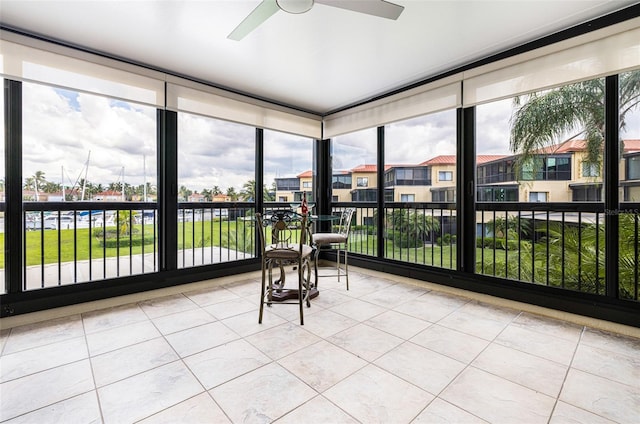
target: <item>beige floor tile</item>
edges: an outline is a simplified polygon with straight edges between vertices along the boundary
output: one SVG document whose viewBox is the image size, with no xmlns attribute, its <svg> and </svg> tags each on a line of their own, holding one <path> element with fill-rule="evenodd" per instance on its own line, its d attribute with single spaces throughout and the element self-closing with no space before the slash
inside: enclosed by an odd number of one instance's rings
<svg viewBox="0 0 640 424">
<path fill-rule="evenodd" d="M 184 311 L 196 308 L 198 305 L 182 294 L 172 295 L 148 300 L 139 303 L 139 305 L 148 317 L 152 319 L 162 316 Z"/>
<path fill-rule="evenodd" d="M 287 322 L 288 321 L 270 311 L 270 309 L 265 307 L 262 324 L 258 323 L 259 314 L 257 307 L 255 311 L 252 311 L 241 314 L 222 320 L 223 323 L 241 336 L 244 337 L 263 331 L 270 328 Z"/>
<path fill-rule="evenodd" d="M 411 341 L 429 349 L 465 363 L 470 363 L 483 350 L 489 345 L 489 341 L 435 324 L 434 324 L 412 338 Z"/>
<path fill-rule="evenodd" d="M 439 397 L 458 407 L 463 409 L 474 415 L 492 423 L 517 424 L 526 423 L 530 424 L 547 423 L 552 411 L 555 402 L 555 398 L 541 394 L 517 384 L 489 373 L 471 367 L 466 370 L 441 393 Z"/>
<path fill-rule="evenodd" d="M 79 314 L 66 317 L 60 318 L 23 326 L 12 328 L 10 333 L 5 343 L 3 354 L 7 354 L 44 345 L 74 338 L 84 336 L 84 331 L 81 317 Z"/>
<path fill-rule="evenodd" d="M 0 354 L 2 354 L 4 349 L 5 344 L 9 336 L 11 329 L 1 329 L 0 332 Z"/>
<path fill-rule="evenodd" d="M 557 397 L 559 394 L 569 367 L 552 361 L 494 343 L 487 347 L 470 365 L 547 395 Z"/>
<path fill-rule="evenodd" d="M 128 325 L 90 334 L 86 336 L 90 354 L 92 356 L 99 355 L 105 353 L 161 336 L 161 335 L 151 321 L 144 321 L 137 323 Z"/>
<path fill-rule="evenodd" d="M 411 424 L 454 424 L 458 423 L 471 424 L 486 424 L 486 421 L 467 412 L 441 399 L 435 398 L 416 418 Z"/>
<path fill-rule="evenodd" d="M 572 359 L 576 349 L 577 343 L 553 336 L 545 334 L 515 325 L 509 325 L 496 339 L 496 343 L 538 356 L 565 365 L 569 365 Z"/>
<path fill-rule="evenodd" d="M 96 356 L 91 358 L 92 367 L 96 386 L 101 387 L 174 361 L 178 359 L 177 355 L 165 339 L 160 337 Z"/>
<path fill-rule="evenodd" d="M 22 377 L 62 365 L 67 364 L 88 358 L 88 351 L 86 342 L 84 337 L 79 337 L 70 339 L 1 356 L 0 359 L 0 383 Z"/>
<path fill-rule="evenodd" d="M 68 364 L 0 384 L 0 420 L 5 420 L 52 405 L 64 400 L 94 390 L 94 385 L 89 360 L 85 359 L 74 363 Z"/>
<path fill-rule="evenodd" d="M 201 307 L 211 305 L 213 304 L 241 298 L 240 296 L 224 287 L 217 287 L 213 288 L 210 288 L 187 292 L 184 295 Z"/>
<path fill-rule="evenodd" d="M 368 365 L 323 393 L 325 397 L 362 423 L 406 423 L 418 415 L 433 398 L 432 395 L 405 381 L 373 365 Z"/>
<path fill-rule="evenodd" d="M 89 392 L 64 400 L 7 421 L 3 421 L 4 424 L 18 424 L 71 423 L 96 424 L 101 424 L 102 422 L 100 409 L 98 403 L 96 391 L 89 391 Z M 1 414 L 0 419 L 5 418 Z"/>
<path fill-rule="evenodd" d="M 254 311 L 254 312 L 258 310 L 257 305 L 241 298 L 237 298 L 229 300 L 215 303 L 204 308 L 207 312 L 218 319 L 224 319 L 247 312 Z"/>
<path fill-rule="evenodd" d="M 247 298 L 251 299 L 254 298 L 259 300 L 260 287 L 260 283 L 259 279 L 249 279 L 230 283 L 224 285 L 225 288 L 234 293 L 238 296 L 243 298 Z"/>
<path fill-rule="evenodd" d="M 181 361 L 176 361 L 98 389 L 98 395 L 103 414 L 105 424 L 134 422 L 163 410 L 201 393 L 204 389 Z"/>
<path fill-rule="evenodd" d="M 195 327 L 165 336 L 167 340 L 179 355 L 182 359 L 188 356 L 234 340 L 238 340 L 239 336 L 220 321 L 214 322 Z"/>
<path fill-rule="evenodd" d="M 353 298 L 343 293 L 344 289 L 329 289 L 325 287 L 320 287 L 318 296 L 312 300 L 313 304 L 325 308 L 330 308 L 352 300 Z"/>
<path fill-rule="evenodd" d="M 343 294 L 347 295 L 353 298 L 359 298 L 373 292 L 390 286 L 397 283 L 392 281 L 376 277 L 367 276 L 360 279 L 354 279 L 350 272 L 349 286 L 349 290 L 346 290 L 346 280 L 336 284 L 335 288 L 338 289 L 343 290 Z"/>
<path fill-rule="evenodd" d="M 578 342 L 583 331 L 583 326 L 547 317 L 540 316 L 525 312 L 523 312 L 513 321 L 513 325 L 520 326 L 527 329 L 565 339 L 572 342 Z"/>
<path fill-rule="evenodd" d="M 382 313 L 386 311 L 386 308 L 367 302 L 357 299 L 356 299 L 340 304 L 329 309 L 330 310 L 349 317 L 357 321 L 364 321 Z"/>
<path fill-rule="evenodd" d="M 305 321 L 304 329 L 320 337 L 325 338 L 351 327 L 358 324 L 358 321 L 348 317 L 329 310 L 322 310 L 313 315 L 312 319 L 309 319 Z"/>
<path fill-rule="evenodd" d="M 434 395 L 440 393 L 467 365 L 455 360 L 417 345 L 410 342 L 406 342 L 392 350 L 375 361 L 374 364 L 387 371 L 414 384 L 424 390 Z"/>
<path fill-rule="evenodd" d="M 615 422 L 582 409 L 558 400 L 549 423 L 550 424 L 581 424 L 585 423 L 592 424 L 614 424 Z"/>
<path fill-rule="evenodd" d="M 459 309 L 437 322 L 440 325 L 490 341 L 494 339 L 504 330 L 508 323 L 503 320 L 498 321 L 492 318 L 481 316 L 477 314 L 473 315 L 466 312 L 461 309 Z"/>
<path fill-rule="evenodd" d="M 382 306 L 386 308 L 391 308 L 414 299 L 427 292 L 427 290 L 425 289 L 413 286 L 400 284 L 394 284 L 361 297 L 362 300 Z"/>
<path fill-rule="evenodd" d="M 215 388 L 210 391 L 214 399 L 234 423 L 263 423 L 273 421 L 298 407 L 317 395 L 317 392 L 304 383 L 277 363 L 271 363 L 239 377 Z"/>
<path fill-rule="evenodd" d="M 509 308 L 497 306 L 482 302 L 476 301 L 469 301 L 457 311 L 461 313 L 467 313 L 481 317 L 508 324 L 515 320 L 521 312 L 520 311 Z"/>
<path fill-rule="evenodd" d="M 353 418 L 322 396 L 317 396 L 276 421 L 277 424 L 298 424 L 302 423 L 309 424 L 358 424 L 358 421 Z"/>
<path fill-rule="evenodd" d="M 290 354 L 320 341 L 319 337 L 308 331 L 296 323 L 286 323 L 246 337 L 246 340 L 268 356 L 274 360 L 282 358 Z"/>
<path fill-rule="evenodd" d="M 319 392 L 323 392 L 327 389 L 366 365 L 367 362 L 348 352 L 325 341 L 321 341 L 298 351 L 278 361 L 285 368 Z"/>
<path fill-rule="evenodd" d="M 389 310 L 366 321 L 364 323 L 371 326 L 401 338 L 405 339 L 409 339 L 433 324 L 429 322 L 394 311 Z"/>
<path fill-rule="evenodd" d="M 259 275 L 218 286 L 0 331 L 0 421 L 38 423 L 124 423 L 142 420 L 146 423 L 193 422 L 372 423 L 537 423 L 635 423 L 640 406 L 640 340 L 590 328 L 398 282 L 392 277 L 387 278 L 351 271 L 349 292 L 335 276 L 320 278 L 320 294 L 305 311 L 305 325 L 300 327 L 297 305 L 265 307 L 263 324 L 258 324 Z"/>
<path fill-rule="evenodd" d="M 186 400 L 138 422 L 140 424 L 162 424 L 191 423 L 195 424 L 202 423 L 202 424 L 209 423 L 221 424 L 230 423 L 228 418 L 214 401 L 208 393 L 203 393 Z"/>
<path fill-rule="evenodd" d="M 581 343 L 582 343 L 598 348 L 631 356 L 637 357 L 640 353 L 640 339 L 591 328 L 586 328 L 581 339 Z"/>
<path fill-rule="evenodd" d="M 580 344 L 576 352 L 574 359 L 572 363 L 572 367 L 587 372 L 640 389 L 640 351 L 635 356 L 631 356 L 621 353 L 612 354 L 612 351 L 595 348 L 588 345 Z"/>
<path fill-rule="evenodd" d="M 166 335 L 188 329 L 216 321 L 216 318 L 203 309 L 199 308 L 163 316 L 152 320 L 154 324 L 162 334 Z"/>
<path fill-rule="evenodd" d="M 403 339 L 392 335 L 364 324 L 360 324 L 331 336 L 326 340 L 362 358 L 367 361 L 373 361 L 402 343 Z"/>
<path fill-rule="evenodd" d="M 199 380 L 204 387 L 208 390 L 255 369 L 272 362 L 270 358 L 243 339 L 239 339 L 204 351 L 183 359 L 185 363 Z"/>
<path fill-rule="evenodd" d="M 437 322 L 454 312 L 468 302 L 468 300 L 451 295 L 433 292 L 428 292 L 423 295 L 395 307 L 394 310 L 430 322 Z"/>
<path fill-rule="evenodd" d="M 83 313 L 82 316 L 85 332 L 88 334 L 106 330 L 143 321 L 147 321 L 149 318 L 137 304 L 127 304 L 116 307 Z"/>
<path fill-rule="evenodd" d="M 637 424 L 640 410 L 640 389 L 597 376 L 578 370 L 571 369 L 568 374 L 559 399 L 565 402 L 619 423 Z"/>
</svg>

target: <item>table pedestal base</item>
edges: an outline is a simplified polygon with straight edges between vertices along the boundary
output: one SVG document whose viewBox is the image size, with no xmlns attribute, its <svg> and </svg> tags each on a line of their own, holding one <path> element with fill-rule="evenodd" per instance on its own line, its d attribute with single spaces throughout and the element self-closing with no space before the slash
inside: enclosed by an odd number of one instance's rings
<svg viewBox="0 0 640 424">
<path fill-rule="evenodd" d="M 274 289 L 272 296 L 272 301 L 279 302 L 289 300 L 298 299 L 298 289 Z M 313 287 L 310 292 L 309 298 L 312 299 L 319 295 L 319 291 Z"/>
</svg>

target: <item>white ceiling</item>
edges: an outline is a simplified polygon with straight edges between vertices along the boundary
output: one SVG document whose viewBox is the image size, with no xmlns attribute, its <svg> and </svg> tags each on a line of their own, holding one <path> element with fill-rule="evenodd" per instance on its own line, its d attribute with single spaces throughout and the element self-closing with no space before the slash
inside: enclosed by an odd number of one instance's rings
<svg viewBox="0 0 640 424">
<path fill-rule="evenodd" d="M 259 0 L 213 0 L 79 1 L 53 0 L 43 1 L 3 0 L 0 4 L 0 21 L 2 25 L 66 42 L 235 90 L 321 114 L 347 106 L 441 73 L 637 3 L 630 0 L 565 0 L 543 1 L 509 0 L 449 0 L 445 1 L 395 0 L 406 8 L 397 21 L 393 21 L 317 4 L 306 14 L 294 15 L 279 11 L 240 42 L 227 39 L 227 35 L 259 4 Z"/>
</svg>

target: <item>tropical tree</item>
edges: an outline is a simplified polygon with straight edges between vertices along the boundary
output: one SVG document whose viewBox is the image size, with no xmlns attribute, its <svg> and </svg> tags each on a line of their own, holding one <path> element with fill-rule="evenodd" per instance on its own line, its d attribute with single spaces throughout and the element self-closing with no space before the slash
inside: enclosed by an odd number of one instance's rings
<svg viewBox="0 0 640 424">
<path fill-rule="evenodd" d="M 218 185 L 214 185 L 211 191 L 213 196 L 221 194 L 223 194 L 223 192 Z"/>
<path fill-rule="evenodd" d="M 239 196 L 243 201 L 250 201 L 256 199 L 256 184 L 255 180 L 249 180 L 243 185 L 243 189 L 240 191 Z M 266 185 L 263 185 L 263 196 L 265 201 L 269 201 L 273 200 L 271 195 Z"/>
<path fill-rule="evenodd" d="M 604 101 L 605 95 L 605 80 L 601 78 L 564 86 L 554 89 L 521 97 L 516 97 L 514 103 L 516 107 L 511 119 L 511 129 L 510 148 L 518 156 L 518 164 L 528 163 L 539 150 L 549 146 L 568 134 L 574 134 L 569 138 L 580 137 L 585 138 L 587 153 L 586 161 L 593 164 L 600 164 L 602 159 L 602 148 L 604 139 L 605 113 Z M 640 100 L 640 71 L 620 73 L 619 82 L 620 128 L 624 129 L 627 115 L 638 107 Z"/>
<path fill-rule="evenodd" d="M 440 231 L 440 222 L 432 216 L 406 209 L 404 210 L 396 210 L 389 214 L 386 218 L 387 237 L 393 240 L 394 244 L 400 247 L 418 247 L 422 245 L 427 236 L 434 232 Z"/>
<path fill-rule="evenodd" d="M 183 201 L 187 201 L 188 197 L 193 193 L 192 190 L 188 189 L 186 186 L 182 185 L 179 190 L 178 195 L 179 195 L 179 199 Z"/>
<path fill-rule="evenodd" d="M 226 195 L 233 201 L 237 201 L 239 197 L 238 193 L 236 192 L 234 187 L 229 187 L 227 190 Z"/>
</svg>

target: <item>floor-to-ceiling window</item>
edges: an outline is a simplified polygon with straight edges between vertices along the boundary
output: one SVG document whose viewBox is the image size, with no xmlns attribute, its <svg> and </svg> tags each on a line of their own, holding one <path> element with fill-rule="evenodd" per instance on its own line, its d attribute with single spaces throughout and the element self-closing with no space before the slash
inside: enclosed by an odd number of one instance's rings
<svg viewBox="0 0 640 424">
<path fill-rule="evenodd" d="M 602 174 L 604 139 L 604 79 L 595 79 L 476 106 L 476 153 L 477 182 L 476 199 L 481 204 L 477 216 L 477 247 L 476 268 L 479 273 L 604 295 L 604 247 L 603 180 Z"/>
<path fill-rule="evenodd" d="M 448 110 L 390 124 L 385 127 L 385 155 L 384 178 L 385 202 L 385 250 L 384 254 L 386 258 L 446 268 L 455 268 L 456 248 L 455 220 L 456 182 L 456 110 Z"/>
<path fill-rule="evenodd" d="M 155 108 L 132 102 L 44 84 L 23 82 L 22 87 L 23 115 L 22 177 L 24 210 L 24 286 L 27 290 L 157 271 L 156 220 L 155 206 L 157 181 L 156 158 L 156 125 Z M 93 202 L 90 207 L 81 202 Z"/>
<path fill-rule="evenodd" d="M 377 207 L 376 202 L 378 198 L 377 169 L 377 131 L 375 127 L 337 136 L 332 139 L 331 146 L 332 184 L 331 193 L 333 203 L 338 204 L 342 202 L 353 202 L 357 203 L 351 229 L 351 236 L 349 246 L 350 250 L 361 254 L 377 256 Z M 334 211 L 338 208 L 334 207 Z"/>
<path fill-rule="evenodd" d="M 179 206 L 177 218 L 178 234 L 178 268 L 238 260 L 253 256 L 253 231 L 251 225 L 246 225 L 242 219 L 246 214 L 245 208 L 232 206 L 240 202 L 253 202 L 255 185 L 255 128 L 248 126 L 180 111 L 178 115 L 178 188 L 177 193 Z"/>
<path fill-rule="evenodd" d="M 619 170 L 619 189 L 618 193 L 620 205 L 617 210 L 619 226 L 619 295 L 622 299 L 640 300 L 640 273 L 638 267 L 640 260 L 640 109 L 638 105 L 640 101 L 640 91 L 637 86 L 640 78 L 640 70 L 619 74 L 620 139 L 620 149 L 621 154 Z"/>
<path fill-rule="evenodd" d="M 5 215 L 5 205 L 6 199 L 5 178 L 5 138 L 4 115 L 4 89 L 0 95 L 0 130 L 3 138 L 0 141 L 0 244 L 3 248 L 0 252 L 0 293 L 6 293 L 7 288 L 5 285 L 5 260 L 4 250 Z M 0 79 L 4 88 L 4 79 Z"/>
<path fill-rule="evenodd" d="M 315 206 L 313 168 L 313 139 L 271 130 L 264 130 L 263 189 L 263 198 L 265 203 L 274 202 L 282 203 L 288 207 L 298 209 L 305 195 L 311 213 Z"/>
</svg>

